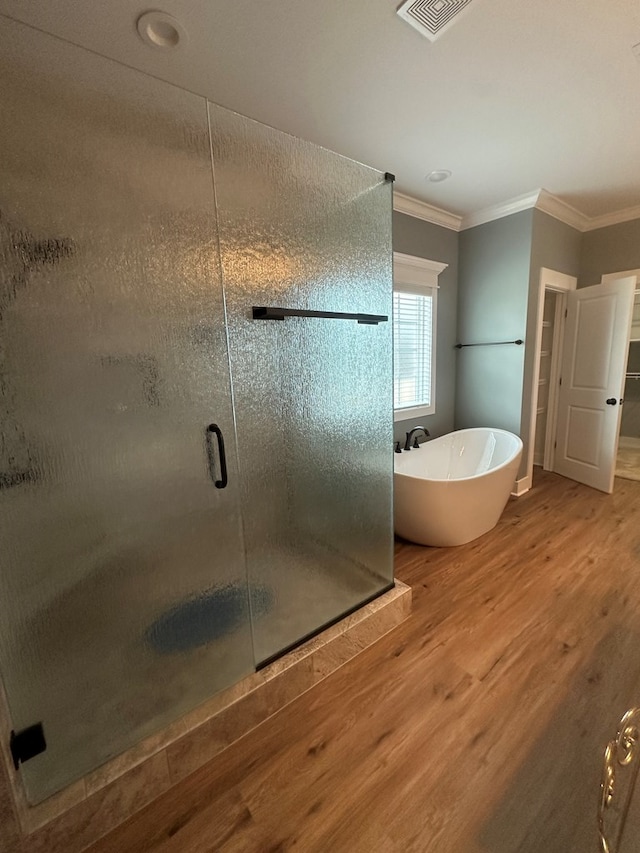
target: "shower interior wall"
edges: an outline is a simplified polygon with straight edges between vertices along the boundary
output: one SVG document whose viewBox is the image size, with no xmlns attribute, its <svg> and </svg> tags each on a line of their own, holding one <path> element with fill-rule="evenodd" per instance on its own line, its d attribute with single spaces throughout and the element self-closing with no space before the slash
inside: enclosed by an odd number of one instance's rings
<svg viewBox="0 0 640 853">
<path fill-rule="evenodd" d="M 5 19 L 1 36 L 0 111 L 12 121 L 3 122 L 0 170 L 1 443 L 0 538 L 2 542 L 0 668 L 12 726 L 18 731 L 42 720 L 48 748 L 20 766 L 30 802 L 38 802 L 171 721 L 270 658 L 392 586 L 391 331 L 388 321 L 375 326 L 297 317 L 280 322 L 252 320 L 252 305 L 391 315 L 391 186 L 380 173 L 207 103 L 204 99 Z M 212 480 L 221 478 L 219 449 L 206 427 L 214 421 L 225 437 L 229 483 L 218 490 Z"/>
</svg>

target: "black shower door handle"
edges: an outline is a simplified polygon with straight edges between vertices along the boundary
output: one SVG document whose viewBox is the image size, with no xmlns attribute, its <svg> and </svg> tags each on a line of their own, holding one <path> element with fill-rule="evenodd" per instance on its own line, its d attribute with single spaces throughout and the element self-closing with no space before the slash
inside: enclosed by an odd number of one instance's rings
<svg viewBox="0 0 640 853">
<path fill-rule="evenodd" d="M 208 457 L 210 475 L 216 488 L 221 489 L 226 488 L 228 481 L 226 459 L 223 435 L 217 424 L 212 423 L 207 427 L 206 434 L 207 457 Z M 215 460 L 211 440 L 214 433 L 217 439 L 218 453 L 220 464 L 220 479 L 216 479 L 215 470 Z"/>
</svg>

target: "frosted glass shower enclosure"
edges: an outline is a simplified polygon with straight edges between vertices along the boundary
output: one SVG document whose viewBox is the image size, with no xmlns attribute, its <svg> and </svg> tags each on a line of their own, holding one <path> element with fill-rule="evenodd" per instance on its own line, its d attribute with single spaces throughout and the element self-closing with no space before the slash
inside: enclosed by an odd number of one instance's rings
<svg viewBox="0 0 640 853">
<path fill-rule="evenodd" d="M 392 566 L 391 237 L 391 184 L 383 174 L 210 104 L 205 99 L 3 18 L 0 39 L 0 570 L 0 668 L 16 766 L 30 802 L 37 803 L 393 585 Z"/>
</svg>

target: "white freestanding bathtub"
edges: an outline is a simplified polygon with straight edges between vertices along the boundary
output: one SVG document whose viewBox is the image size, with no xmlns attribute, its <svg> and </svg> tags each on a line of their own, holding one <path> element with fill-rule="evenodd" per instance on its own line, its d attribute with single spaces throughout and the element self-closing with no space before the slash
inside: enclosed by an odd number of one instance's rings
<svg viewBox="0 0 640 853">
<path fill-rule="evenodd" d="M 415 543 L 434 546 L 452 546 L 465 544 L 489 531 L 497 524 L 513 488 L 524 445 L 519 437 L 505 430 L 489 428 L 473 428 L 454 432 L 421 444 L 419 449 L 394 454 L 394 516 L 396 533 Z"/>
</svg>

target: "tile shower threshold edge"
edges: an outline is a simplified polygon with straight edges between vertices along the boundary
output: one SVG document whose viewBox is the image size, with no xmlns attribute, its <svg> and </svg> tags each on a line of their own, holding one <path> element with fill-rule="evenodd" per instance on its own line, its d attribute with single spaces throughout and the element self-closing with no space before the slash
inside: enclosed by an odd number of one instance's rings
<svg viewBox="0 0 640 853">
<path fill-rule="evenodd" d="M 394 588 L 376 598 L 309 640 L 241 681 L 222 691 L 155 734 L 147 738 L 37 805 L 29 805 L 19 780 L 12 787 L 14 804 L 23 838 L 52 824 L 52 830 L 62 821 L 73 834 L 73 824 L 83 822 L 89 812 L 93 813 L 98 800 L 110 800 L 114 797 L 121 802 L 120 808 L 103 827 L 95 826 L 96 834 L 86 844 L 92 843 L 125 820 L 153 799 L 192 773 L 383 636 L 409 616 L 411 607 L 411 588 L 396 580 Z M 14 778 L 13 767 L 9 773 L 9 758 L 2 746 L 9 779 Z M 148 787 L 153 796 L 136 796 Z M 153 785 L 146 777 L 153 769 Z"/>
</svg>

